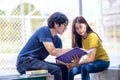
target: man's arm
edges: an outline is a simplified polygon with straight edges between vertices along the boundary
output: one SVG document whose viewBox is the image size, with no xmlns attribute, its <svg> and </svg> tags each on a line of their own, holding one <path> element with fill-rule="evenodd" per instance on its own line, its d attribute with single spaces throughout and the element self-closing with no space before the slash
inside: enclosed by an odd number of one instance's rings
<svg viewBox="0 0 120 80">
<path fill-rule="evenodd" d="M 66 52 L 72 49 L 67 49 L 55 48 L 55 47 L 52 42 L 43 42 L 43 44 L 48 52 L 50 53 L 50 55 L 54 56 L 58 56 L 65 53 Z"/>
</svg>

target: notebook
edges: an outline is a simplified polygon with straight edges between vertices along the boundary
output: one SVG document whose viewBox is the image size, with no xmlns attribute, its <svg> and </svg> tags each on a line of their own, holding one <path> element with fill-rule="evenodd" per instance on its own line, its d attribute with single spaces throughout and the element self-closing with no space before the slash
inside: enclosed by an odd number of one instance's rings
<svg viewBox="0 0 120 80">
<path fill-rule="evenodd" d="M 81 48 L 75 47 L 77 48 L 74 48 L 71 50 L 57 57 L 56 58 L 56 59 L 61 61 L 65 63 L 70 63 L 72 61 L 72 57 L 76 55 L 79 57 L 83 56 L 83 55 L 87 54 L 87 52 L 80 49 Z"/>
</svg>

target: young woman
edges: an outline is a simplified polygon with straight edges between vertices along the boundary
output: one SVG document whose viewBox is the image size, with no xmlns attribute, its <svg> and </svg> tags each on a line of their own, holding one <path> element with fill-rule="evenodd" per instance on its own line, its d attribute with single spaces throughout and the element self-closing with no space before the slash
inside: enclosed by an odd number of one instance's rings
<svg viewBox="0 0 120 80">
<path fill-rule="evenodd" d="M 72 47 L 77 47 L 81 48 L 85 50 L 89 50 L 93 49 L 92 50 L 89 54 L 85 55 L 87 56 L 84 60 L 80 60 L 78 57 L 74 57 L 74 63 L 70 63 L 68 67 L 71 68 L 69 72 L 69 80 L 74 80 L 74 76 L 77 74 L 80 74 L 81 72 L 81 76 L 82 80 L 90 80 L 89 72 L 90 73 L 94 73 L 99 72 L 105 70 L 109 67 L 109 58 L 104 48 L 103 47 L 101 42 L 102 42 L 99 36 L 92 30 L 87 22 L 84 18 L 85 17 L 80 16 L 78 17 L 77 17 L 73 20 L 72 29 Z"/>
</svg>

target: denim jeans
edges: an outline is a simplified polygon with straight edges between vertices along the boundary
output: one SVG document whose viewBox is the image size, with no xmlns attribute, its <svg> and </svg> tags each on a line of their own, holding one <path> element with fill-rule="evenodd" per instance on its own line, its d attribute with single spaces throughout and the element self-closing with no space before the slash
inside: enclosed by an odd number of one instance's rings
<svg viewBox="0 0 120 80">
<path fill-rule="evenodd" d="M 17 64 L 17 69 L 20 74 L 25 74 L 25 71 L 30 70 L 36 70 L 43 69 L 47 69 L 49 73 L 51 73 L 53 76 L 54 74 L 55 80 L 68 80 L 68 70 L 66 66 L 64 65 L 53 63 L 42 61 L 36 58 L 26 57 L 24 57 L 24 61 L 21 62 Z"/>
<path fill-rule="evenodd" d="M 70 75 L 68 77 L 70 78 L 67 80 L 74 80 L 74 76 L 77 74 L 81 74 L 81 76 L 82 80 L 90 80 L 90 78 L 89 74 L 91 73 L 95 73 L 105 70 L 109 67 L 110 62 L 105 61 L 101 60 L 96 60 L 96 61 L 89 63 L 87 63 L 77 67 L 75 67 L 71 70 L 70 70 L 68 74 Z"/>
</svg>

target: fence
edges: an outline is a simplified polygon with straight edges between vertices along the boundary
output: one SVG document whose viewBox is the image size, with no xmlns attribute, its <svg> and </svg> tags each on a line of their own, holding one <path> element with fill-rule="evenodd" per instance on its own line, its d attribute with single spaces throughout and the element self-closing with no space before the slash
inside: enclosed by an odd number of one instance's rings
<svg viewBox="0 0 120 80">
<path fill-rule="evenodd" d="M 16 62 L 17 56 L 20 50 L 24 45 L 29 38 L 34 32 L 35 30 L 41 26 L 46 25 L 46 21 L 47 17 L 45 16 L 23 16 L 25 17 L 21 16 L 0 16 L 0 58 L 1 56 L 0 61 L 0 75 L 9 74 L 15 74 L 17 73 L 16 68 Z M 70 36 L 70 34 L 66 35 L 68 36 L 60 36 L 65 42 L 65 43 L 69 44 L 69 45 L 63 45 L 66 47 L 71 46 L 69 46 L 70 44 L 71 43 L 69 38 Z M 65 33 L 69 33 L 69 29 L 70 30 L 69 28 Z M 67 39 L 69 40 L 66 40 Z"/>
<path fill-rule="evenodd" d="M 25 17 L 19 16 L 1 16 L 0 19 L 0 58 L 1 56 L 0 61 L 0 75 L 13 74 L 18 74 L 16 70 L 16 65 L 15 67 L 16 61 L 16 59 L 18 54 L 20 50 L 24 45 L 28 39 L 34 32 L 36 29 L 43 25 L 46 25 L 46 21 L 47 17 L 33 16 L 23 16 Z M 70 25 L 69 23 L 68 28 L 63 35 L 64 36 L 59 36 L 62 38 L 63 42 L 63 47 L 65 48 L 67 48 L 71 47 L 71 36 L 70 32 L 71 30 L 71 26 L 70 28 L 71 24 L 72 18 L 70 18 Z M 111 45 L 113 40 L 115 39 L 111 38 L 108 38 L 112 40 L 106 41 L 107 40 L 109 39 L 107 38 L 106 40 L 105 36 L 103 42 L 104 43 L 106 48 L 110 51 L 107 52 L 111 52 L 111 48 L 113 51 L 116 51 L 112 49 L 114 48 L 114 44 L 113 46 L 109 46 Z M 95 23 L 94 21 L 95 26 L 99 26 L 98 27 L 94 27 L 94 25 L 91 25 L 93 29 L 97 30 L 101 37 L 103 37 L 103 32 L 102 34 L 100 30 L 109 30 L 102 27 L 104 29 L 101 29 L 100 25 L 101 24 L 96 21 Z M 109 54 L 111 58 L 111 60 L 116 61 L 118 64 L 119 62 L 117 61 L 119 57 L 117 53 L 113 52 L 115 53 L 113 54 Z M 117 54 L 117 56 L 113 55 L 116 54 Z M 106 33 L 110 33 L 108 32 L 106 31 Z M 118 48 L 120 47 L 116 48 L 116 49 L 120 49 Z M 114 58 L 118 57 L 117 59 Z M 117 46 L 119 46 L 118 44 Z"/>
</svg>

